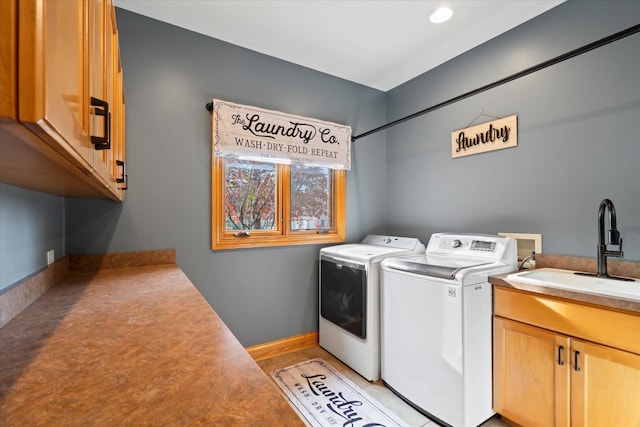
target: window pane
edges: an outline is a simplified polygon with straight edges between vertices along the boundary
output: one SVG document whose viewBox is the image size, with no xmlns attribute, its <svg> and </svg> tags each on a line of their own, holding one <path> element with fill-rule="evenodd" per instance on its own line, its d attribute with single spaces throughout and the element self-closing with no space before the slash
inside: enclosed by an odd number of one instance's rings
<svg viewBox="0 0 640 427">
<path fill-rule="evenodd" d="M 333 212 L 333 174 L 331 168 L 302 165 L 291 165 L 291 195 L 290 200 L 291 230 L 310 230 L 333 229 L 334 225 Z"/>
<path fill-rule="evenodd" d="M 240 230 L 272 230 L 277 228 L 275 222 L 276 210 L 276 165 L 272 163 L 264 163 L 232 159 L 225 159 L 225 168 L 224 172 L 225 184 L 225 231 Z"/>
</svg>

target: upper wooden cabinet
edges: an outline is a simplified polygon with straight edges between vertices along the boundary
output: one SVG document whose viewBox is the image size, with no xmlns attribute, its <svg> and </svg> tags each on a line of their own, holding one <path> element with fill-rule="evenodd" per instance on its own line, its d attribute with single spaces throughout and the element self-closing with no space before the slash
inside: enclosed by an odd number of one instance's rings
<svg viewBox="0 0 640 427">
<path fill-rule="evenodd" d="M 16 12 L 17 4 L 15 0 L 8 1 L 0 1 L 0 121 L 10 119 L 16 120 L 17 116 L 17 112 L 15 107 L 17 104 L 17 69 L 16 65 L 17 57 L 17 31 Z"/>
<path fill-rule="evenodd" d="M 3 61 L 0 76 L 0 116 L 0 181 L 26 188 L 69 197 L 100 197 L 120 201 L 124 200 L 124 166 L 118 167 L 119 162 L 124 161 L 124 101 L 114 7 L 110 0 L 76 0 L 54 1 L 30 0 L 1 0 L 0 5 L 0 57 Z"/>
</svg>

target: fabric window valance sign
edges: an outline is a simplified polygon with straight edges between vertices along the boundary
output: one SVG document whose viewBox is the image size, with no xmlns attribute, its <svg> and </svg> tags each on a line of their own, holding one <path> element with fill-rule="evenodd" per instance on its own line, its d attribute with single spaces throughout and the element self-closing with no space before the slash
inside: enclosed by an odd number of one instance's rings
<svg viewBox="0 0 640 427">
<path fill-rule="evenodd" d="M 351 127 L 333 123 L 235 103 L 214 99 L 212 115 L 213 141 L 214 153 L 219 156 L 285 163 L 298 163 L 340 169 L 350 169 L 351 161 Z"/>
</svg>

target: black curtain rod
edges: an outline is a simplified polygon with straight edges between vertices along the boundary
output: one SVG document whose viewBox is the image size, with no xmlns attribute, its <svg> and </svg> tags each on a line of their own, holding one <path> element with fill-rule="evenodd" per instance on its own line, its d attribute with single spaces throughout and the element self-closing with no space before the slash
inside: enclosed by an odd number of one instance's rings
<svg viewBox="0 0 640 427">
<path fill-rule="evenodd" d="M 634 34 L 640 31 L 640 24 L 639 24 L 594 42 L 551 59 L 494 82 L 465 93 L 435 105 L 389 123 L 364 133 L 358 135 L 352 136 L 351 140 L 354 142 L 359 139 L 428 113 L 501 85 L 538 71 L 566 60 L 603 46 Z M 206 104 L 208 109 L 213 104 Z"/>
</svg>

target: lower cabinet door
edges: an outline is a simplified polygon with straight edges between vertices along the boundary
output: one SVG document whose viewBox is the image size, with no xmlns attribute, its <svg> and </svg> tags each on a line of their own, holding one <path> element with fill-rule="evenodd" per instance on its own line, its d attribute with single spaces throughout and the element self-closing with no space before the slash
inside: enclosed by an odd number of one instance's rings
<svg viewBox="0 0 640 427">
<path fill-rule="evenodd" d="M 635 354 L 575 339 L 572 339 L 571 366 L 571 413 L 572 425 L 576 426 L 593 427 L 601 426 L 634 427 L 640 426 L 640 356 Z"/>
<path fill-rule="evenodd" d="M 493 370 L 494 379 L 493 388 L 493 400 L 494 410 L 508 420 L 523 426 L 569 426 L 569 376 L 570 338 L 550 331 L 502 318 L 494 315 Z"/>
</svg>

